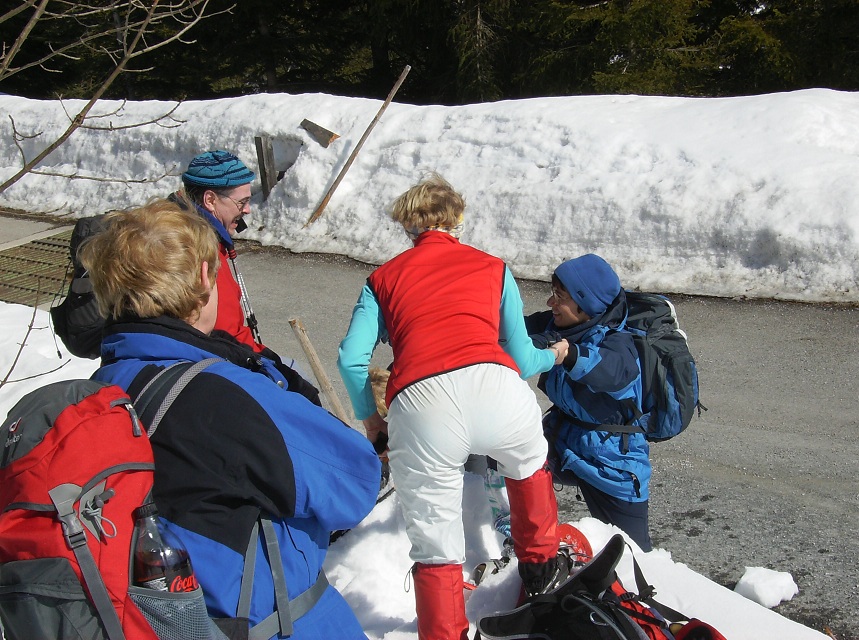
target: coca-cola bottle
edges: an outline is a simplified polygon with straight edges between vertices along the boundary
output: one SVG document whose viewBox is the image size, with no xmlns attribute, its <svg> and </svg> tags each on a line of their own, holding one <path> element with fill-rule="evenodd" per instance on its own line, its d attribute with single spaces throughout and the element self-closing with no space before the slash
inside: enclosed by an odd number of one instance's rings
<svg viewBox="0 0 859 640">
<path fill-rule="evenodd" d="M 179 539 L 163 526 L 158 517 L 157 506 L 153 503 L 147 503 L 134 510 L 136 541 L 133 566 L 133 585 L 161 591 L 184 592 L 196 590 L 198 585 L 187 550 Z"/>
</svg>

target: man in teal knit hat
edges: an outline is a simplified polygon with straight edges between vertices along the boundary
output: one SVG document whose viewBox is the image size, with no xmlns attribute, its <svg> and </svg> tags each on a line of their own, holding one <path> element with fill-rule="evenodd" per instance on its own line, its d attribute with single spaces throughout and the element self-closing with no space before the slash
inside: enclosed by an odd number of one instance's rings
<svg viewBox="0 0 859 640">
<path fill-rule="evenodd" d="M 244 216 L 250 214 L 251 185 L 256 175 L 234 154 L 221 150 L 204 152 L 195 157 L 182 175 L 184 190 L 171 195 L 170 199 L 186 209 L 195 209 L 212 227 L 219 237 L 222 263 L 226 264 L 229 257 L 230 268 L 221 269 L 218 279 L 220 299 L 216 329 L 225 332 L 257 353 L 262 353 L 264 349 L 243 281 L 235 263 L 236 254 L 231 236 L 246 229 Z M 58 334 L 72 353 L 80 357 L 98 358 L 104 324 L 93 295 L 90 281 L 85 269 L 76 263 L 74 276 L 66 300 L 52 309 L 51 315 Z M 70 245 L 71 256 L 74 260 L 78 248 L 86 239 L 102 230 L 104 215 L 81 219 L 76 225 Z"/>
<path fill-rule="evenodd" d="M 238 157 L 227 151 L 217 150 L 203 153 L 195 157 L 182 175 L 185 192 L 191 201 L 202 207 L 218 220 L 230 236 L 244 231 L 247 227 L 243 217 L 250 214 L 251 184 L 255 176 Z"/>
<path fill-rule="evenodd" d="M 182 177 L 185 199 L 195 206 L 197 211 L 213 228 L 219 237 L 221 261 L 231 267 L 219 271 L 218 284 L 220 299 L 216 329 L 226 332 L 259 353 L 264 348 L 241 275 L 235 262 L 236 254 L 232 236 L 248 228 L 243 217 L 250 214 L 251 184 L 255 176 L 238 157 L 226 151 L 217 150 L 203 153 L 192 159 Z"/>
<path fill-rule="evenodd" d="M 187 203 L 212 226 L 218 236 L 220 257 L 224 267 L 218 271 L 217 280 L 219 294 L 215 330 L 226 333 L 258 354 L 274 361 L 287 379 L 291 390 L 301 393 L 319 405 L 319 391 L 295 370 L 295 360 L 282 361 L 279 355 L 263 344 L 244 281 L 236 263 L 237 254 L 232 237 L 248 228 L 244 217 L 250 215 L 251 187 L 255 174 L 235 154 L 222 150 L 204 152 L 192 159 L 182 176 L 183 192 L 174 197 L 180 204 Z"/>
</svg>

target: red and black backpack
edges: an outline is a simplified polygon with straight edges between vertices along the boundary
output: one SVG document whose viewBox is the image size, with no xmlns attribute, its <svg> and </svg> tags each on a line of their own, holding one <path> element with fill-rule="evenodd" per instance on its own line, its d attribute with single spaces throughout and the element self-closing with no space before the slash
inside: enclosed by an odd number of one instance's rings
<svg viewBox="0 0 859 640">
<path fill-rule="evenodd" d="M 633 563 L 638 593 L 628 592 L 618 578 L 615 569 L 625 550 L 626 544 L 621 534 L 615 534 L 604 548 L 585 564 L 571 573 L 569 578 L 549 593 L 533 596 L 514 610 L 484 616 L 477 623 L 479 640 L 521 640 L 527 638 L 540 638 L 544 640 L 725 640 L 724 636 L 708 624 L 680 613 L 654 600 L 654 588 L 647 583 L 634 557 Z"/>
<path fill-rule="evenodd" d="M 91 380 L 72 380 L 51 384 L 29 393 L 17 403 L 0 429 L 0 544 L 0 620 L 7 640 L 55 638 L 125 639 L 214 637 L 201 590 L 180 594 L 159 592 L 132 586 L 133 511 L 151 498 L 154 474 L 153 454 L 148 437 L 157 425 L 151 410 L 141 411 L 151 425 L 147 433 L 130 398 L 120 387 Z M 165 369 L 160 381 L 142 392 L 136 407 L 148 406 L 162 414 L 178 389 L 202 368 L 188 364 Z"/>
</svg>

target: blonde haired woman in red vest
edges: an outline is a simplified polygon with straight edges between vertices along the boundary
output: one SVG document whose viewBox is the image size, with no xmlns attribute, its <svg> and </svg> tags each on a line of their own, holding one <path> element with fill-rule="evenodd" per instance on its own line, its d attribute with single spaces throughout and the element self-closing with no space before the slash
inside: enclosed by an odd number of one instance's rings
<svg viewBox="0 0 859 640">
<path fill-rule="evenodd" d="M 558 557 L 557 506 L 546 461 L 547 444 L 542 432 L 540 407 L 525 378 L 548 370 L 564 359 L 569 345 L 564 340 L 543 351 L 534 347 L 524 327 L 521 296 L 509 270 L 501 260 L 460 242 L 465 201 L 441 176 L 434 175 L 401 195 L 393 204 L 391 214 L 413 239 L 414 246 L 372 272 L 361 292 L 346 336 L 340 346 L 338 364 L 355 412 L 366 428 L 368 438 L 382 450 L 387 435 L 391 473 L 402 507 L 411 544 L 419 639 L 466 639 L 469 625 L 465 615 L 462 566 L 466 558 L 461 508 L 464 465 L 470 454 L 490 455 L 507 481 L 514 546 L 526 595 L 540 594 L 566 577 L 570 568 Z M 373 351 L 381 340 L 392 346 L 394 361 L 387 387 L 388 422 L 378 414 L 367 373 Z"/>
</svg>

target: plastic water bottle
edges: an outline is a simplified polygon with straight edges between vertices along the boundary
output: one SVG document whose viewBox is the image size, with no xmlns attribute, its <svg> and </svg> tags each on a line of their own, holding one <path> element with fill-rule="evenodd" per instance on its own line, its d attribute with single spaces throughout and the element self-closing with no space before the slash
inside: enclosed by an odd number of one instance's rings
<svg viewBox="0 0 859 640">
<path fill-rule="evenodd" d="M 195 590 L 199 586 L 195 576 L 187 550 L 179 539 L 164 528 L 158 517 L 157 506 L 153 503 L 148 503 L 134 510 L 136 540 L 133 567 L 133 585 L 140 587 L 169 592 L 186 592 Z"/>
</svg>

